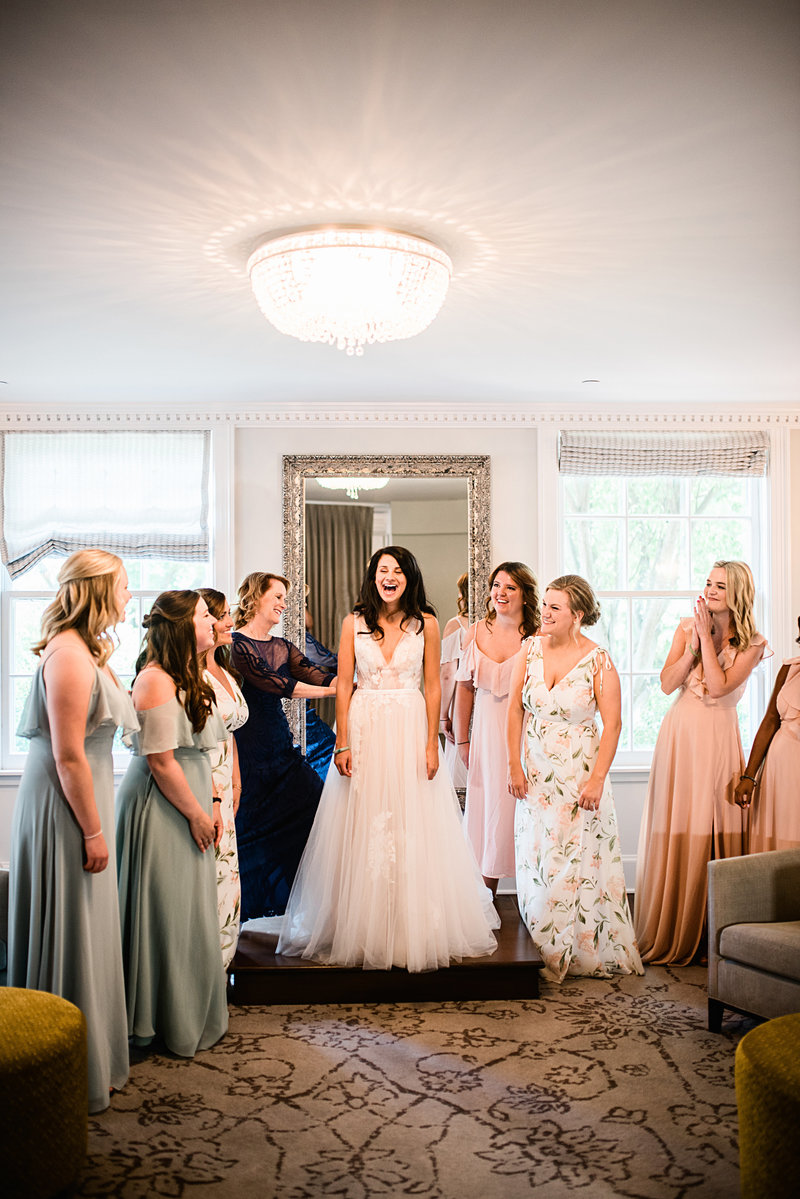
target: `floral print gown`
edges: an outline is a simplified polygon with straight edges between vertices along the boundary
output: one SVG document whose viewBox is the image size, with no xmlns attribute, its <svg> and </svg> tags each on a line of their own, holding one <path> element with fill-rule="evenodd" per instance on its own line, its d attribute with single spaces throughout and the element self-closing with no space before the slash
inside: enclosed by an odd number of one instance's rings
<svg viewBox="0 0 800 1199">
<path fill-rule="evenodd" d="M 214 689 L 216 706 L 225 726 L 226 738 L 218 743 L 217 751 L 211 755 L 212 777 L 215 791 L 223 796 L 222 808 L 223 834 L 215 852 L 217 876 L 217 897 L 223 965 L 228 968 L 235 954 L 239 936 L 241 896 L 233 795 L 233 732 L 244 725 L 248 718 L 248 707 L 241 690 L 233 677 L 225 671 L 233 695 L 208 671 L 204 671 L 204 678 Z"/>
<path fill-rule="evenodd" d="M 628 907 L 615 810 L 608 778 L 597 812 L 579 808 L 578 796 L 596 761 L 600 740 L 596 721 L 595 681 L 602 687 L 602 672 L 611 664 L 606 651 L 595 646 L 550 690 L 545 684 L 541 640 L 533 637 L 529 644 L 521 701 L 528 715 L 523 740 L 527 795 L 516 803 L 515 832 L 517 895 L 521 913 L 544 962 L 542 977 L 558 983 L 567 975 L 608 977 L 612 972 L 643 974 Z"/>
</svg>

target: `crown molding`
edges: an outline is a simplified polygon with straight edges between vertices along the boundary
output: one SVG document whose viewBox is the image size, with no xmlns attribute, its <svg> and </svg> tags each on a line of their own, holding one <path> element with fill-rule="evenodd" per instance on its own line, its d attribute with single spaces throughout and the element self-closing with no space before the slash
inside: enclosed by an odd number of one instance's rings
<svg viewBox="0 0 800 1199">
<path fill-rule="evenodd" d="M 355 403 L 346 407 L 330 402 L 309 405 L 298 403 L 227 408 L 149 405 L 133 411 L 128 407 L 111 405 L 93 406 L 67 411 L 54 405 L 19 409 L 0 405 L 0 430 L 54 430 L 232 426 L 237 427 L 441 427 L 480 428 L 552 426 L 594 428 L 600 427 L 679 428 L 800 427 L 800 405 L 741 405 L 700 407 L 686 404 L 663 405 L 657 408 L 626 404 L 593 407 L 531 403 L 467 406 L 451 402 L 427 405 L 414 402 L 385 405 Z"/>
</svg>

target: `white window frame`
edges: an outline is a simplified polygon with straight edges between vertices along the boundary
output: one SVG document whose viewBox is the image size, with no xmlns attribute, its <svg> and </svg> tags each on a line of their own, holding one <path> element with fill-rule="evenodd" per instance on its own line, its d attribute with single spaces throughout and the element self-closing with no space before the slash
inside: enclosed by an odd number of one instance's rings
<svg viewBox="0 0 800 1199">
<path fill-rule="evenodd" d="M 789 606 L 790 549 L 788 536 L 789 480 L 788 468 L 789 452 L 788 429 L 770 429 L 770 468 L 767 487 L 757 492 L 766 501 L 757 505 L 754 532 L 757 557 L 752 563 L 757 584 L 756 619 L 758 628 L 768 639 L 775 655 L 767 666 L 756 671 L 754 678 L 754 703 L 755 729 L 768 701 L 774 678 L 783 656 L 791 653 L 789 633 L 791 626 Z M 539 532 L 541 586 L 564 572 L 564 539 L 565 519 L 562 478 L 558 469 L 558 426 L 539 427 L 537 443 Z M 615 758 L 614 771 L 639 771 L 650 766 L 652 753 L 620 750 Z M 612 431 L 626 431 L 625 425 L 616 425 Z"/>
<path fill-rule="evenodd" d="M 221 421 L 211 425 L 211 469 L 209 503 L 209 558 L 211 578 L 208 583 L 232 598 L 234 582 L 234 429 L 229 422 Z M 52 592 L 12 587 L 6 568 L 0 568 L 0 718 L 3 730 L 0 739 L 0 775 L 18 776 L 24 767 L 26 755 L 9 748 L 15 737 L 15 718 L 11 670 L 12 654 L 11 631 L 11 609 L 13 600 L 30 598 L 51 600 Z M 157 592 L 137 590 L 131 593 L 141 601 L 146 611 L 146 601 L 154 599 Z M 117 754 L 115 758 L 115 768 L 125 768 L 128 754 Z"/>
</svg>

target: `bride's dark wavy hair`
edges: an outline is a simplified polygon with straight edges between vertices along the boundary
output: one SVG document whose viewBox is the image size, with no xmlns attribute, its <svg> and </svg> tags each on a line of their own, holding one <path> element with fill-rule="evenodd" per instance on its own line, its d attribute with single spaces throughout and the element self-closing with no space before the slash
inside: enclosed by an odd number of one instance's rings
<svg viewBox="0 0 800 1199">
<path fill-rule="evenodd" d="M 215 695 L 212 687 L 204 680 L 198 656 L 193 616 L 201 595 L 195 590 L 173 590 L 160 594 L 143 620 L 145 635 L 141 652 L 136 664 L 136 675 L 149 663 L 157 664 L 173 681 L 179 698 L 195 732 L 201 732 L 211 713 Z"/>
<path fill-rule="evenodd" d="M 419 622 L 418 632 L 422 632 L 425 614 L 436 615 L 435 609 L 427 599 L 420 569 L 416 559 L 410 551 L 400 546 L 387 546 L 376 551 L 369 561 L 361 586 L 358 600 L 354 607 L 354 612 L 363 617 L 370 635 L 374 635 L 379 640 L 384 637 L 379 622 L 383 605 L 376 586 L 377 568 L 382 557 L 389 556 L 395 559 L 405 575 L 406 587 L 400 601 L 404 614 L 400 625 L 404 629 L 413 618 Z"/>
</svg>

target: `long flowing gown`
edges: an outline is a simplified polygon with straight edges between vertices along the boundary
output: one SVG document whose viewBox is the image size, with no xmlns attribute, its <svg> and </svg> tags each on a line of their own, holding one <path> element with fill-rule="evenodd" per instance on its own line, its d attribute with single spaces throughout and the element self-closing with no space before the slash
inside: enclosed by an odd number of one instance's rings
<svg viewBox="0 0 800 1199">
<path fill-rule="evenodd" d="M 445 739 L 443 748 L 445 765 L 447 769 L 454 787 L 462 790 L 467 787 L 467 769 L 454 742 Z M 461 625 L 442 637 L 440 659 L 442 666 L 452 663 L 453 672 L 457 673 L 462 650 L 462 641 L 464 636 L 465 628 Z"/>
<path fill-rule="evenodd" d="M 231 660 L 243 678 L 242 690 L 250 711 L 247 723 L 236 734 L 243 793 L 236 819 L 242 898 L 242 920 L 283 914 L 294 877 L 316 813 L 323 782 L 295 745 L 280 700 L 291 696 L 298 681 L 325 687 L 335 675 L 320 670 L 293 645 L 280 637 L 258 640 L 234 631 Z"/>
<path fill-rule="evenodd" d="M 219 844 L 215 849 L 217 884 L 217 904 L 223 965 L 227 969 L 235 955 L 240 929 L 241 893 L 235 823 L 233 784 L 233 733 L 247 721 L 248 709 L 241 688 L 229 672 L 225 672 L 231 692 L 209 671 L 205 671 L 204 678 L 214 688 L 217 711 L 224 723 L 226 734 L 211 757 L 212 780 L 216 794 L 222 794 L 221 814 L 224 828 Z"/>
<path fill-rule="evenodd" d="M 701 660 L 696 661 L 663 721 L 654 750 L 638 848 L 634 913 L 636 934 L 644 962 L 681 965 L 689 964 L 700 947 L 706 918 L 708 861 L 747 853 L 747 815 L 734 801 L 734 792 L 745 764 L 736 709 L 745 689 L 746 681 L 728 695 L 713 699 L 708 693 Z M 732 666 L 738 650 L 729 644 L 721 649 L 717 659 L 726 672 Z M 760 634 L 752 640 L 764 653 L 768 645 Z M 690 637 L 690 620 L 681 623 Z"/>
<path fill-rule="evenodd" d="M 425 637 L 413 627 L 403 632 L 389 663 L 361 617 L 355 617 L 355 653 L 359 684 L 349 708 L 348 737 L 352 752 L 352 778 L 341 777 L 331 765 L 316 820 L 291 893 L 277 951 L 325 962 L 375 969 L 405 967 L 410 971 L 433 970 L 454 960 L 491 954 L 497 946 L 492 930 L 500 924 L 460 826 L 460 808 L 447 773 L 441 767 L 429 782 L 426 770 L 427 713 L 420 688 Z"/>
<path fill-rule="evenodd" d="M 529 715 L 523 735 L 527 796 L 517 802 L 515 829 L 518 904 L 544 963 L 542 977 L 559 983 L 566 975 L 608 977 L 614 972 L 643 974 L 628 907 L 615 809 L 609 778 L 605 780 L 600 806 L 595 812 L 580 808 L 577 799 L 595 764 L 600 741 L 596 720 L 595 680 L 601 680 L 609 661 L 606 651 L 595 646 L 550 690 L 545 683 L 541 639 L 531 638 L 521 700 Z"/>
<path fill-rule="evenodd" d="M 95 800 L 110 854 L 108 867 L 98 874 L 83 871 L 83 835 L 62 790 L 53 756 L 45 688 L 40 665 L 36 673 L 18 731 L 31 742 L 15 805 L 11 846 L 8 985 L 52 992 L 75 1004 L 87 1018 L 90 1112 L 99 1112 L 109 1106 L 109 1088 L 120 1089 L 128 1079 L 128 1038 L 114 851 L 114 794 L 112 744 L 118 726 L 127 737 L 139 726 L 129 695 L 97 667 L 86 725 L 84 745 L 92 776 Z"/>
<path fill-rule="evenodd" d="M 145 756 L 172 750 L 191 790 L 207 815 L 212 816 L 211 760 L 225 731 L 215 709 L 200 733 L 195 733 L 178 697 L 139 714 L 140 732 L 134 735 L 134 755 L 117 794 L 117 859 L 129 1032 L 136 1044 L 145 1045 L 158 1036 L 173 1053 L 187 1058 L 215 1043 L 227 1030 L 226 976 L 221 957 L 217 911 L 215 858 L 211 850 L 202 853 L 193 840 L 187 819 L 160 792 Z"/>
<path fill-rule="evenodd" d="M 467 634 L 457 675 L 457 682 L 470 682 L 475 691 L 473 708 L 465 812 L 465 831 L 484 877 L 500 879 L 515 874 L 515 855 L 514 834 L 516 801 L 508 792 L 506 730 L 510 683 L 515 657 L 499 663 L 484 654 L 477 644 L 477 626 L 473 624 Z"/>
<path fill-rule="evenodd" d="M 781 723 L 770 744 L 755 791 L 750 820 L 750 852 L 760 852 L 800 847 L 800 657 L 794 657 L 783 662 L 789 669 L 786 679 L 777 696 L 777 708 Z"/>
</svg>

